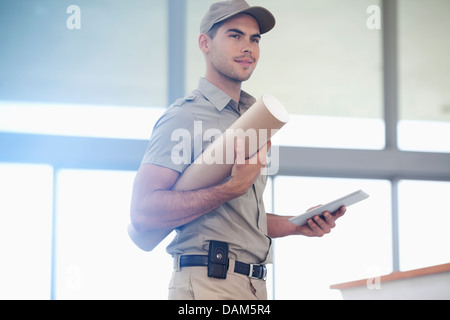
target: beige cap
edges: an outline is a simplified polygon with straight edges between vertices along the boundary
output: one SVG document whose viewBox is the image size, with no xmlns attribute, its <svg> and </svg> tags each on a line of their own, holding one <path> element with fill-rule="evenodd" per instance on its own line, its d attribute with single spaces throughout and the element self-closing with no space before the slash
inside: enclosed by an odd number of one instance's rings
<svg viewBox="0 0 450 320">
<path fill-rule="evenodd" d="M 214 3 L 211 7 L 202 20 L 200 28 L 200 33 L 208 33 L 215 24 L 226 20 L 238 14 L 243 13 L 249 14 L 255 18 L 259 25 L 261 34 L 267 33 L 269 31 L 275 26 L 275 18 L 268 10 L 262 7 L 255 6 L 251 7 L 245 0 L 231 0 Z"/>
</svg>

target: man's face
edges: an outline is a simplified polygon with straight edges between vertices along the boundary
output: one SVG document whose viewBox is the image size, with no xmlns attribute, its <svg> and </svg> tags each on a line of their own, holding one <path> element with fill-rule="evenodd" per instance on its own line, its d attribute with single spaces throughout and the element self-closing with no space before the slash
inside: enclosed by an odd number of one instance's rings
<svg viewBox="0 0 450 320">
<path fill-rule="evenodd" d="M 211 64 L 217 73 L 233 81 L 241 82 L 249 79 L 256 67 L 260 54 L 260 49 L 259 44 L 261 36 L 259 26 L 257 22 L 252 16 L 245 14 L 240 14 L 225 22 L 218 30 L 216 36 L 211 40 L 210 57 Z"/>
</svg>

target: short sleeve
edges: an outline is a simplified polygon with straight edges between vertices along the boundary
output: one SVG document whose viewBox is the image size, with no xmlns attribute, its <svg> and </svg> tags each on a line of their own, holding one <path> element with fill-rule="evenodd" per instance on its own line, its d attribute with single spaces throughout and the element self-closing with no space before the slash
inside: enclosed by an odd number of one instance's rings
<svg viewBox="0 0 450 320">
<path fill-rule="evenodd" d="M 152 135 L 143 158 L 142 163 L 153 164 L 174 170 L 181 173 L 193 162 L 193 146 L 194 136 L 195 116 L 188 110 L 181 106 L 171 106 L 162 116 L 157 122 L 152 132 Z"/>
</svg>

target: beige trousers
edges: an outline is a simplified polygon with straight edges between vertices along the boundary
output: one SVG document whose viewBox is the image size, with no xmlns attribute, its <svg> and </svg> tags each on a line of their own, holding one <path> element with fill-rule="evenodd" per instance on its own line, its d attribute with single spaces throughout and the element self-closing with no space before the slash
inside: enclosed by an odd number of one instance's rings
<svg viewBox="0 0 450 320">
<path fill-rule="evenodd" d="M 207 267 L 187 267 L 180 269 L 174 269 L 169 287 L 169 300 L 267 300 L 266 280 L 252 279 L 247 276 L 232 272 L 234 269 L 234 260 L 230 259 L 230 263 L 228 273 L 226 279 L 220 279 L 212 278 L 207 276 Z"/>
</svg>

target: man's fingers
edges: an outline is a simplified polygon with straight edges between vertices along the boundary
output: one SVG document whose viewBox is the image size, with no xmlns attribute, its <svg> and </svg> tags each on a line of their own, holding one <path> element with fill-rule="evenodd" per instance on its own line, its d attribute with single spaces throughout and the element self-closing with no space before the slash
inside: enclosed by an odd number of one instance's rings
<svg viewBox="0 0 450 320">
<path fill-rule="evenodd" d="M 245 145 L 243 140 L 237 137 L 235 145 L 236 153 L 235 163 L 240 164 L 245 164 Z"/>
<path fill-rule="evenodd" d="M 330 228 L 334 228 L 336 225 L 335 221 L 337 218 L 332 216 L 328 211 L 326 213 L 325 211 L 323 215 L 324 217 L 326 222 L 329 226 Z"/>
<path fill-rule="evenodd" d="M 332 212 L 332 216 L 334 217 L 334 220 L 336 220 L 344 215 L 346 211 L 346 207 L 345 206 L 341 206 L 340 209 L 339 209 L 333 213 Z"/>
<path fill-rule="evenodd" d="M 313 219 L 308 219 L 308 224 L 312 231 L 314 236 L 319 237 L 321 237 L 325 235 L 325 234 L 319 227 L 316 222 L 313 221 Z"/>
<path fill-rule="evenodd" d="M 266 144 L 267 151 L 268 150 L 271 148 L 271 143 L 272 145 L 271 140 L 269 140 Z"/>
<path fill-rule="evenodd" d="M 327 221 L 320 217 L 321 216 L 316 215 L 314 218 L 314 220 L 320 228 L 324 234 L 327 234 L 331 232 L 331 228 L 334 226 L 329 225 Z M 326 212 L 326 213 L 330 214 L 327 212 Z"/>
<path fill-rule="evenodd" d="M 267 158 L 268 150 L 270 149 L 271 145 L 271 141 L 269 140 L 261 149 L 257 154 L 258 154 L 259 160 L 261 164 L 266 165 L 268 160 Z"/>
<path fill-rule="evenodd" d="M 260 164 L 264 166 L 266 166 L 268 161 L 268 157 L 267 156 L 269 148 L 270 150 L 271 145 L 271 141 L 269 140 L 266 144 L 251 157 L 246 161 L 250 164 Z M 239 159 L 239 161 L 244 161 L 245 163 L 245 147 L 243 139 L 237 138 L 236 143 L 236 159 Z M 237 163 L 241 163 L 243 162 L 239 162 Z"/>
</svg>

